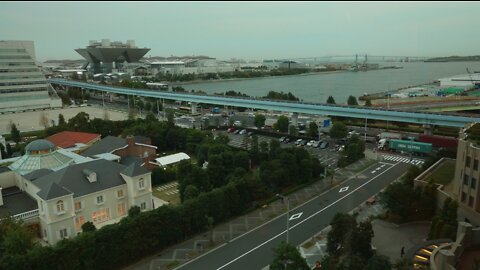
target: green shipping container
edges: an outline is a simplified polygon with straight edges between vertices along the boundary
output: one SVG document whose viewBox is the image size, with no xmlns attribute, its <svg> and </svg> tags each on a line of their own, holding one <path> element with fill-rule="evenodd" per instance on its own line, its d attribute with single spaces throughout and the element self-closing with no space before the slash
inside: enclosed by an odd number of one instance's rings
<svg viewBox="0 0 480 270">
<path fill-rule="evenodd" d="M 432 144 L 430 143 L 425 143 L 412 141 L 400 140 L 389 140 L 389 148 L 391 149 L 408 152 L 426 153 L 430 153 L 432 150 Z"/>
</svg>

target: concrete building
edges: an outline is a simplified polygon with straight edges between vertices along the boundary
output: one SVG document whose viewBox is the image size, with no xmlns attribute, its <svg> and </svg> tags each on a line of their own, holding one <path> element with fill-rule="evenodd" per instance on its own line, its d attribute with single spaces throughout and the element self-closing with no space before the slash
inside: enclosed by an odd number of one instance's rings
<svg viewBox="0 0 480 270">
<path fill-rule="evenodd" d="M 125 43 L 118 41 L 112 42 L 108 39 L 102 39 L 102 41 L 91 40 L 86 48 L 80 48 L 74 50 L 88 61 L 94 74 L 101 73 L 108 73 L 124 71 L 124 62 L 130 63 L 137 62 L 151 49 L 147 48 L 139 48 L 135 46 L 135 41 L 129 40 Z"/>
<path fill-rule="evenodd" d="M 439 85 L 442 86 L 455 86 L 470 87 L 477 86 L 475 87 L 480 87 L 480 74 L 478 73 L 475 73 L 471 74 L 465 74 L 459 75 L 443 78 L 438 79 Z"/>
<path fill-rule="evenodd" d="M 151 60 L 147 60 L 149 64 L 151 74 L 174 74 L 176 75 L 191 74 L 222 73 L 227 72 L 233 72 L 239 68 L 238 66 L 222 61 L 217 60 L 214 58 L 203 56 L 197 57 L 193 56 L 191 57 L 173 57 L 160 59 L 152 61 Z"/>
<path fill-rule="evenodd" d="M 81 226 L 88 221 L 93 222 L 97 228 L 117 222 L 126 215 L 132 206 L 138 206 L 143 211 L 154 209 L 152 199 L 151 172 L 135 163 L 128 166 L 103 159 L 94 160 L 82 157 L 70 152 L 59 153 L 54 144 L 46 140 L 36 140 L 26 146 L 26 155 L 12 164 L 8 167 L 1 167 L 0 174 L 0 215 L 8 215 L 25 220 L 30 223 L 39 223 L 41 239 L 53 245 L 62 239 L 74 236 L 82 231 Z M 70 157 L 66 157 L 65 153 L 69 153 Z"/>
<path fill-rule="evenodd" d="M 454 198 L 458 201 L 460 210 L 459 213 L 463 213 L 465 221 L 470 222 L 475 225 L 480 225 L 480 186 L 479 188 L 480 170 L 479 164 L 480 158 L 480 122 L 469 126 L 461 130 L 458 142 L 458 146 L 456 162 L 455 175 L 453 183 L 453 192 Z M 459 220 L 463 220 L 460 216 Z"/>
<path fill-rule="evenodd" d="M 33 41 L 0 41 L 0 112 L 17 111 L 35 109 L 40 109 L 58 107 L 62 106 L 61 100 L 55 95 L 52 87 L 47 82 L 45 77 L 36 64 L 34 45 Z"/>
</svg>

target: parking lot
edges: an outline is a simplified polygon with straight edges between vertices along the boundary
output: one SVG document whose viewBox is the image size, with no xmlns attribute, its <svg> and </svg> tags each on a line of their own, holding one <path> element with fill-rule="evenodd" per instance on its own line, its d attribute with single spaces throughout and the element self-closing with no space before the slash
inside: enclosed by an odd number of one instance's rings
<svg viewBox="0 0 480 270">
<path fill-rule="evenodd" d="M 308 151 L 312 155 L 318 157 L 318 158 L 322 164 L 333 167 L 337 164 L 339 157 L 339 153 L 336 148 L 337 148 L 335 142 L 331 139 L 324 135 L 320 140 L 328 142 L 328 146 L 323 149 L 319 147 L 297 145 L 295 144 L 296 140 L 293 140 L 287 143 L 285 142 L 281 142 L 281 147 L 302 147 Z M 230 139 L 229 145 L 240 148 L 250 149 L 250 144 L 251 138 L 246 134 L 240 134 L 230 133 L 226 131 L 216 131 L 215 134 L 222 134 L 227 135 Z M 273 139 L 279 139 L 279 138 L 262 135 L 257 135 L 259 143 L 264 142 L 268 143 Z"/>
</svg>

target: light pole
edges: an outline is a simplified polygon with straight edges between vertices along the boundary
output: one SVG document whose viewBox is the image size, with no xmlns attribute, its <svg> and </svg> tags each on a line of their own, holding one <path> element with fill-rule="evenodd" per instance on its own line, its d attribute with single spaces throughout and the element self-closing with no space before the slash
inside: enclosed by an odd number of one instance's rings
<svg viewBox="0 0 480 270">
<path fill-rule="evenodd" d="M 289 210 L 290 210 L 289 205 L 289 201 L 288 197 L 286 197 L 280 194 L 276 194 L 277 197 L 281 198 L 283 202 L 287 201 L 287 223 L 286 238 L 286 242 L 288 245 L 289 241 Z"/>
</svg>

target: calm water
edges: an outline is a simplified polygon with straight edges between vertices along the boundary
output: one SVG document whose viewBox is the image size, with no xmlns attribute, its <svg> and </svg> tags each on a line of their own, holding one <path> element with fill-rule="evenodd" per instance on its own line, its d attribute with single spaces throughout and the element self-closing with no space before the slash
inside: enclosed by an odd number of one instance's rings
<svg viewBox="0 0 480 270">
<path fill-rule="evenodd" d="M 480 71 L 480 62 L 454 62 L 432 63 L 414 62 L 416 63 L 398 63 L 404 69 L 398 69 L 376 70 L 364 72 L 346 72 L 297 76 L 275 77 L 253 79 L 233 81 L 211 82 L 181 85 L 186 89 L 191 90 L 202 90 L 208 93 L 223 92 L 231 90 L 239 91 L 248 95 L 261 97 L 267 94 L 270 90 L 287 92 L 291 92 L 296 96 L 305 101 L 314 102 L 326 102 L 327 97 L 331 95 L 335 98 L 337 103 L 345 103 L 350 94 L 357 97 L 367 93 L 375 93 L 423 83 L 428 83 L 440 78 L 461 74 L 466 74 L 466 67 L 471 71 Z M 394 63 L 381 63 L 380 66 L 394 65 Z"/>
</svg>

